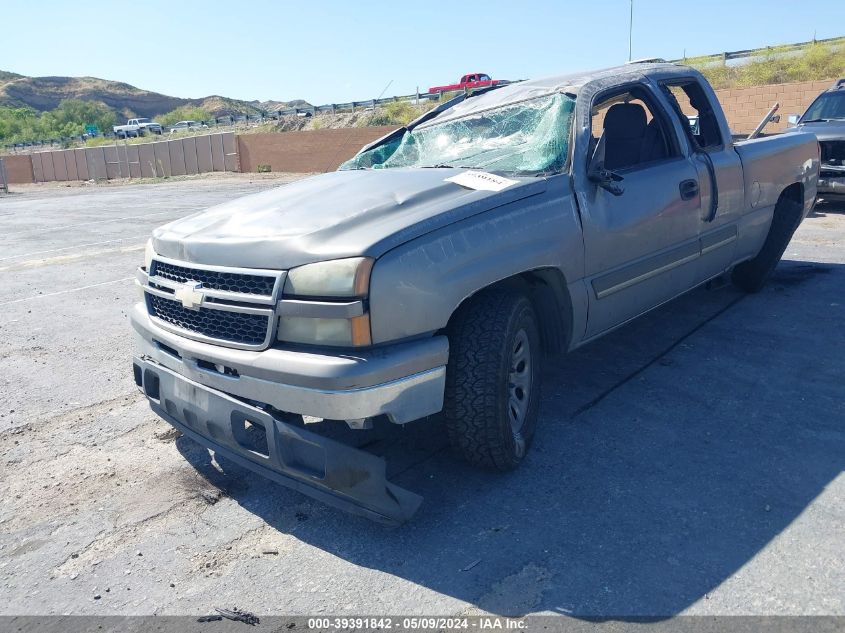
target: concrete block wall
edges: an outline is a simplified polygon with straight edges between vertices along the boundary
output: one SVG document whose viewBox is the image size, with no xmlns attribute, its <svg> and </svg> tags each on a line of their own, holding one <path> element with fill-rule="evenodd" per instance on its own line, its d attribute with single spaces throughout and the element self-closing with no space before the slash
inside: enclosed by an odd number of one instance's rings
<svg viewBox="0 0 845 633">
<path fill-rule="evenodd" d="M 787 126 L 787 118 L 789 114 L 801 114 L 822 91 L 833 85 L 834 80 L 824 80 L 782 84 L 776 84 L 743 88 L 717 90 L 716 93 L 725 112 L 732 131 L 739 133 L 751 133 L 776 101 L 780 104 L 781 122 L 776 124 L 771 123 L 764 128 L 766 133 L 783 131 Z"/>
<path fill-rule="evenodd" d="M 4 156 L 10 183 L 22 183 L 82 180 L 173 176 L 204 173 L 215 171 L 238 171 L 237 144 L 233 132 L 163 140 L 156 142 L 136 145 L 122 144 L 76 149 L 46 151 L 25 155 Z"/>
<path fill-rule="evenodd" d="M 7 177 L 10 184 L 17 184 L 30 183 L 34 182 L 33 163 L 29 155 L 8 155 L 3 157 Z"/>
<path fill-rule="evenodd" d="M 341 163 L 350 158 L 363 146 L 394 130 L 398 126 L 375 126 L 373 127 L 330 129 L 277 133 L 243 134 L 237 137 L 239 159 L 242 172 L 256 172 L 259 165 L 270 165 L 270 171 L 300 173 L 322 172 L 336 169 Z"/>
</svg>

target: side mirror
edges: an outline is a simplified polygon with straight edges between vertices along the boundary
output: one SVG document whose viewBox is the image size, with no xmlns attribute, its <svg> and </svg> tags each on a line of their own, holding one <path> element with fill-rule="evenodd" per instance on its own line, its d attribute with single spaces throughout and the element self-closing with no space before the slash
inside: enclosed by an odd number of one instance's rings
<svg viewBox="0 0 845 633">
<path fill-rule="evenodd" d="M 800 115 L 796 114 L 790 114 L 787 119 L 788 125 L 790 127 L 796 127 L 800 118 Z"/>
<path fill-rule="evenodd" d="M 770 122 L 775 123 L 779 123 L 781 118 L 781 115 L 779 114 L 775 114 L 770 118 Z"/>
<path fill-rule="evenodd" d="M 619 174 L 611 170 L 605 169 L 603 163 L 598 163 L 588 171 L 588 179 L 592 182 L 596 184 L 615 196 L 621 196 L 624 192 L 624 188 L 617 183 L 622 181 L 623 177 Z"/>
</svg>

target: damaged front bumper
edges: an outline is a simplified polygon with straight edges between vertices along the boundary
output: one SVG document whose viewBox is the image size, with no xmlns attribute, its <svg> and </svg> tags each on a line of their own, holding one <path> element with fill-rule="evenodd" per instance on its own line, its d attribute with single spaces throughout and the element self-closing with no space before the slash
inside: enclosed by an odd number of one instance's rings
<svg viewBox="0 0 845 633">
<path fill-rule="evenodd" d="M 439 412 L 443 407 L 448 341 L 444 335 L 349 354 L 332 350 L 308 351 L 274 348 L 258 351 L 231 349 L 181 337 L 152 323 L 142 304 L 136 305 L 129 318 L 136 333 L 137 353 L 133 361 L 136 381 L 156 413 L 192 439 L 267 478 L 341 508 L 389 524 L 403 523 L 417 510 L 422 498 L 387 481 L 385 460 L 281 419 L 290 413 L 332 420 L 353 421 L 382 416 L 399 425 Z M 266 448 L 256 450 L 246 432 L 258 427 L 266 439 Z"/>
<path fill-rule="evenodd" d="M 845 199 L 845 166 L 822 165 L 818 182 L 818 196 L 824 199 L 830 200 L 834 199 L 838 200 Z"/>
<path fill-rule="evenodd" d="M 133 362 L 135 381 L 147 397 L 154 412 L 191 439 L 220 455 L 266 478 L 346 511 L 394 526 L 407 521 L 419 507 L 422 497 L 387 481 L 385 461 L 376 456 L 283 421 L 263 410 L 190 380 L 146 358 L 134 357 Z"/>
</svg>

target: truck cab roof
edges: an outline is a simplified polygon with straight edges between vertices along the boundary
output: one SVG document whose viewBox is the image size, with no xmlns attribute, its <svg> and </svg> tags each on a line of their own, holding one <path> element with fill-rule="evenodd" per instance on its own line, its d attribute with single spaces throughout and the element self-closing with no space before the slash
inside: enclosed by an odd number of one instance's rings
<svg viewBox="0 0 845 633">
<path fill-rule="evenodd" d="M 680 78 L 700 77 L 698 71 L 686 66 L 665 62 L 653 63 L 649 62 L 618 66 L 604 69 L 528 80 L 504 85 L 479 94 L 451 107 L 438 117 L 439 123 L 479 111 L 558 93 L 565 93 L 575 97 L 588 86 L 600 89 L 605 86 L 611 87 L 630 81 L 642 81 L 648 78 L 663 81 L 675 77 Z"/>
<path fill-rule="evenodd" d="M 689 67 L 673 63 L 645 61 L 632 63 L 603 69 L 541 78 L 514 83 L 496 90 L 496 94 L 504 94 L 508 92 L 532 92 L 539 96 L 556 92 L 564 92 L 576 94 L 586 85 L 595 82 L 600 82 L 613 79 L 613 83 L 618 83 L 619 78 L 627 76 L 634 77 L 658 76 L 662 79 L 672 75 L 687 77 L 691 75 L 699 75 L 697 71 Z"/>
</svg>

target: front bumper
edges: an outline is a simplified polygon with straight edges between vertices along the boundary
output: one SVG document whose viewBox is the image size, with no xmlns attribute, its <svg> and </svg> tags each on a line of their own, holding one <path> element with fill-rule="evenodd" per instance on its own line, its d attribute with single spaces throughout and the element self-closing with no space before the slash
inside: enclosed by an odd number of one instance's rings
<svg viewBox="0 0 845 633">
<path fill-rule="evenodd" d="M 418 508 L 422 498 L 387 481 L 385 460 L 308 430 L 306 426 L 283 421 L 286 412 L 334 420 L 356 420 L 384 415 L 394 423 L 402 424 L 442 410 L 449 342 L 442 336 L 352 353 L 333 350 L 314 352 L 270 348 L 262 351 L 226 348 L 184 338 L 157 326 L 149 317 L 143 304 L 136 304 L 129 317 L 136 333 L 138 353 L 133 360 L 135 381 L 157 414 L 194 441 L 265 477 L 343 509 L 392 525 L 406 521 Z M 247 434 L 260 428 L 260 449 Z"/>
<path fill-rule="evenodd" d="M 823 198 L 830 199 L 834 198 L 839 199 L 845 197 L 845 170 L 842 170 L 842 175 L 820 175 L 818 182 L 818 195 Z"/>
<path fill-rule="evenodd" d="M 139 355 L 204 386 L 241 398 L 268 404 L 281 411 L 335 420 L 357 420 L 385 414 L 393 423 L 403 424 L 438 412 L 442 409 L 445 383 L 445 368 L 448 358 L 448 339 L 444 336 L 436 336 L 416 341 L 356 352 L 330 351 L 314 352 L 271 348 L 261 351 L 230 349 L 184 338 L 160 328 L 151 321 L 143 304 L 136 304 L 129 317 L 136 334 Z"/>
<path fill-rule="evenodd" d="M 268 412 L 193 381 L 146 358 L 134 357 L 133 364 L 135 381 L 148 398 L 153 411 L 187 436 L 218 454 L 269 479 L 345 510 L 387 524 L 401 524 L 410 518 L 421 504 L 422 497 L 386 481 L 385 461 L 364 451 L 356 449 L 278 419 Z"/>
</svg>

